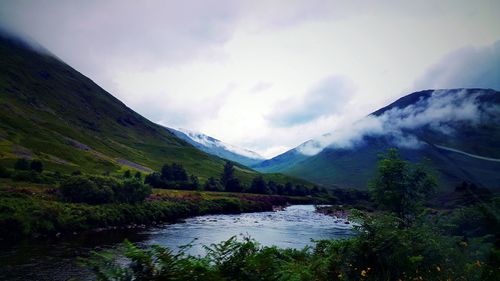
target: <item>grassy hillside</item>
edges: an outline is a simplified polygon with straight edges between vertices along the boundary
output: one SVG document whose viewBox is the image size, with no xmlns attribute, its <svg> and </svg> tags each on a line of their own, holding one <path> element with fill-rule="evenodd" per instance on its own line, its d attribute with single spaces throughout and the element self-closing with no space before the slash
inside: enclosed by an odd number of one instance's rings
<svg viewBox="0 0 500 281">
<path fill-rule="evenodd" d="M 177 162 L 183 165 L 189 173 L 198 176 L 202 182 L 210 176 L 220 176 L 225 160 L 207 154 L 178 138 L 163 127 L 153 123 L 135 112 L 82 74 L 53 56 L 35 51 L 20 41 L 0 35 L 0 164 L 10 168 L 17 158 L 37 158 L 44 162 L 46 169 L 66 173 L 78 170 L 89 174 L 122 173 L 125 168 L 145 172 L 157 170 L 165 163 Z M 237 176 L 245 183 L 250 182 L 257 172 L 239 165 L 236 170 Z M 283 180 L 283 175 L 268 175 L 268 179 Z"/>
<path fill-rule="evenodd" d="M 364 135 L 359 143 L 352 148 L 338 148 L 328 147 L 319 153 L 310 157 L 302 155 L 295 149 L 260 164 L 256 169 L 263 172 L 270 171 L 284 173 L 328 186 L 365 188 L 374 174 L 378 155 L 391 147 L 399 147 L 404 158 L 415 162 L 427 159 L 436 172 L 442 189 L 450 189 L 463 181 L 473 182 L 480 186 L 500 191 L 500 161 L 493 160 L 500 159 L 500 99 L 500 93 L 494 90 L 486 89 L 456 89 L 439 91 L 438 96 L 444 94 L 449 98 L 450 102 L 459 104 L 466 98 L 476 97 L 473 102 L 463 105 L 451 105 L 434 98 L 438 104 L 425 102 L 436 91 L 430 90 L 410 94 L 373 113 L 369 116 L 379 118 L 388 126 L 387 133 L 376 135 Z M 391 128 L 391 124 L 409 124 L 409 120 L 422 123 L 401 129 L 402 133 L 415 137 L 423 145 L 411 148 L 395 143 L 393 133 L 400 129 L 399 127 Z M 461 118 L 472 112 L 478 116 L 467 119 Z M 421 113 L 432 107 L 427 115 Z M 481 158 L 493 158 L 489 161 Z M 431 117 L 422 122 L 424 117 Z M 457 150 L 466 153 L 460 153 L 452 150 Z M 393 112 L 401 112 L 400 116 Z M 450 110 L 445 110 L 448 105 Z"/>
</svg>

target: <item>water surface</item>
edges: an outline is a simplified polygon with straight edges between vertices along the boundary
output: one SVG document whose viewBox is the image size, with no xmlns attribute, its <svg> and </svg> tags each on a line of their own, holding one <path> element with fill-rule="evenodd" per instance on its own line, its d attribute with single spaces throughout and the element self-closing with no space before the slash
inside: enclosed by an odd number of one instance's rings
<svg viewBox="0 0 500 281">
<path fill-rule="evenodd" d="M 66 280 L 71 277 L 77 277 L 84 280 L 89 278 L 90 274 L 87 270 L 77 266 L 75 260 L 77 256 L 87 256 L 91 250 L 113 250 L 118 248 L 123 240 L 127 239 L 142 246 L 157 244 L 175 249 L 190 242 L 194 246 L 188 250 L 190 254 L 199 255 L 204 253 L 202 246 L 220 242 L 228 239 L 233 236 L 250 236 L 266 246 L 274 245 L 286 248 L 300 248 L 313 245 L 312 240 L 329 239 L 342 239 L 352 235 L 351 225 L 342 220 L 316 213 L 313 205 L 293 205 L 281 211 L 227 215 L 212 215 L 189 218 L 180 223 L 165 225 L 143 229 L 119 230 L 77 235 L 51 239 L 37 240 L 31 240 L 12 245 L 0 245 L 0 280 Z"/>
</svg>

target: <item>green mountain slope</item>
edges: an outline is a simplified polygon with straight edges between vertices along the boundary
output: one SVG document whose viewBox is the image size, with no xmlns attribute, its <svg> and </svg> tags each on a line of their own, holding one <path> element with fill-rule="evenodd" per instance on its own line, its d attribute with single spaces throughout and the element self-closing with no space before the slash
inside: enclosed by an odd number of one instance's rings
<svg viewBox="0 0 500 281">
<path fill-rule="evenodd" d="M 135 112 L 89 79 L 54 56 L 35 51 L 23 42 L 0 34 L 0 163 L 10 167 L 16 159 L 21 157 L 42 159 L 48 169 L 69 172 L 79 170 L 89 173 L 100 174 L 105 172 L 117 173 L 127 169 L 134 169 L 145 172 L 158 169 L 165 163 L 177 162 L 183 165 L 189 173 L 197 175 L 202 181 L 210 176 L 219 176 L 223 168 L 224 160 L 207 154 L 178 138 L 162 126 L 153 123 Z M 236 166 L 237 174 L 244 182 L 248 182 L 255 176 L 256 172 L 243 166 Z M 280 175 L 266 176 L 280 180 L 291 178 Z"/>
<path fill-rule="evenodd" d="M 340 147 L 333 144 L 324 148 L 314 155 L 308 156 L 300 153 L 303 146 L 316 144 L 314 139 L 282 155 L 259 164 L 256 170 L 279 172 L 299 177 L 328 186 L 365 188 L 374 173 L 379 154 L 391 147 L 398 147 L 403 157 L 412 161 L 429 160 L 429 164 L 436 170 L 442 187 L 448 189 L 465 180 L 500 191 L 500 93 L 494 90 L 484 89 L 456 89 L 439 91 L 429 90 L 410 94 L 371 114 L 359 122 L 370 121 L 380 126 L 372 131 L 364 129 L 353 135 L 352 146 Z M 342 132 L 333 132 L 325 136 L 335 139 L 335 135 Z M 355 132 L 357 125 L 353 125 L 351 129 Z M 288 154 L 294 156 L 285 158 Z"/>
</svg>

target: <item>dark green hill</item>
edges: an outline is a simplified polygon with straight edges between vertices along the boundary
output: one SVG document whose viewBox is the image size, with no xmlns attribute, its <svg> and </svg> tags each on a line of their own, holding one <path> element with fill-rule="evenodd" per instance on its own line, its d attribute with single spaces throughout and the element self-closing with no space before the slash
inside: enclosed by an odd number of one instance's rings
<svg viewBox="0 0 500 281">
<path fill-rule="evenodd" d="M 183 165 L 189 173 L 197 175 L 203 180 L 210 176 L 220 176 L 225 160 L 207 154 L 178 138 L 165 128 L 150 121 L 135 112 L 82 74 L 47 52 L 35 50 L 23 42 L 5 35 L 0 35 L 0 162 L 10 168 L 16 159 L 21 157 L 41 159 L 49 170 L 55 170 L 63 172 L 81 171 L 94 174 L 108 173 L 120 173 L 126 169 L 134 169 L 145 172 L 158 169 L 165 163 L 177 162 Z M 244 182 L 248 182 L 255 176 L 256 172 L 243 166 L 237 166 L 237 174 Z M 280 175 L 267 176 L 280 181 L 291 179 Z"/>
<path fill-rule="evenodd" d="M 259 164 L 258 170 L 280 172 L 299 177 L 318 183 L 330 186 L 365 188 L 375 170 L 378 154 L 391 147 L 398 147 L 404 158 L 414 161 L 419 161 L 426 158 L 438 173 L 442 188 L 448 189 L 465 180 L 484 187 L 500 190 L 500 93 L 494 90 L 484 89 L 454 89 L 452 90 L 429 90 L 410 94 L 371 114 L 367 118 L 378 119 L 383 129 L 379 131 L 360 133 L 357 140 L 352 147 L 339 148 L 334 145 L 325 148 L 316 155 L 306 156 L 300 153 L 300 146 L 284 154 Z M 412 145 L 412 141 L 416 141 L 419 145 Z"/>
</svg>

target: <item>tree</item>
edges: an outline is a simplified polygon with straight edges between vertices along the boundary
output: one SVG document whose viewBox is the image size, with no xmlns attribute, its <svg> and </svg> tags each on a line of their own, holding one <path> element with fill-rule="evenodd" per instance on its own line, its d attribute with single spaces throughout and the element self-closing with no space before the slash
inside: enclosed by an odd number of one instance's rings
<svg viewBox="0 0 500 281">
<path fill-rule="evenodd" d="M 227 192 L 241 192 L 243 191 L 243 187 L 241 184 L 240 180 L 237 178 L 234 177 L 227 180 L 226 184 L 225 189 Z"/>
<path fill-rule="evenodd" d="M 279 184 L 278 184 L 275 182 L 271 180 L 267 183 L 267 185 L 269 189 L 271 194 L 278 194 L 279 190 Z M 281 189 L 283 189 L 282 187 Z"/>
<path fill-rule="evenodd" d="M 141 180 L 142 178 L 142 174 L 138 171 L 134 174 L 134 178 L 137 180 Z"/>
<path fill-rule="evenodd" d="M 169 164 L 165 164 L 162 166 L 161 173 L 161 179 L 167 181 L 172 181 L 174 180 L 173 173 L 171 166 Z"/>
<path fill-rule="evenodd" d="M 294 193 L 294 189 L 292 183 L 288 182 L 285 185 L 284 190 L 284 194 L 287 195 L 293 195 Z"/>
<path fill-rule="evenodd" d="M 200 186 L 199 187 L 199 182 L 198 177 L 197 177 L 193 175 L 191 175 L 190 178 L 191 183 L 192 187 L 193 190 L 197 190 Z"/>
<path fill-rule="evenodd" d="M 209 191 L 222 191 L 223 189 L 223 188 L 219 182 L 218 180 L 213 177 L 210 177 L 206 182 L 205 181 L 204 190 Z"/>
<path fill-rule="evenodd" d="M 181 164 L 173 163 L 171 168 L 172 170 L 173 180 L 176 181 L 188 181 L 188 175 L 186 171 Z"/>
<path fill-rule="evenodd" d="M 30 168 L 30 164 L 28 160 L 23 158 L 21 158 L 16 161 L 14 166 L 15 170 L 29 170 Z"/>
<path fill-rule="evenodd" d="M 255 177 L 252 181 L 250 189 L 250 192 L 254 193 L 263 194 L 269 194 L 270 192 L 266 182 L 260 174 L 259 176 Z"/>
<path fill-rule="evenodd" d="M 79 170 L 75 170 L 77 171 L 73 171 L 71 174 L 71 175 L 76 176 L 84 174 Z"/>
<path fill-rule="evenodd" d="M 398 150 L 394 149 L 389 149 L 386 154 L 382 155 L 381 159 L 378 163 L 377 172 L 375 178 L 369 183 L 369 191 L 373 200 L 383 208 L 389 211 L 394 212 L 401 221 L 403 227 L 410 225 L 420 204 L 428 195 L 432 193 L 437 185 L 435 179 L 425 168 L 423 164 L 413 164 L 400 158 Z"/>
<path fill-rule="evenodd" d="M 173 163 L 172 165 L 166 164 L 164 164 L 161 170 L 161 179 L 165 181 L 188 181 L 188 175 L 186 171 L 181 164 Z"/>
<path fill-rule="evenodd" d="M 152 192 L 151 186 L 144 184 L 137 179 L 125 180 L 122 184 L 116 186 L 114 190 L 115 192 L 115 200 L 118 202 L 129 203 L 143 202 Z"/>
<path fill-rule="evenodd" d="M 10 177 L 10 173 L 9 172 L 4 166 L 0 165 L 0 178 L 6 178 Z"/>
<path fill-rule="evenodd" d="M 221 182 L 226 192 L 239 192 L 243 191 L 243 187 L 241 184 L 240 180 L 234 176 L 234 171 L 235 171 L 233 162 L 227 161 L 226 161 L 223 172 L 221 176 L 220 182 Z"/>
<path fill-rule="evenodd" d="M 36 172 L 41 173 L 42 173 L 43 169 L 43 163 L 39 160 L 32 160 L 30 164 L 30 169 Z"/>
<path fill-rule="evenodd" d="M 234 166 L 232 162 L 228 161 L 226 161 L 223 172 L 221 176 L 221 183 L 226 187 L 227 187 L 227 183 L 232 179 L 234 178 Z"/>
<path fill-rule="evenodd" d="M 161 176 L 161 174 L 157 172 L 153 172 L 145 177 L 144 183 L 147 184 L 148 184 L 155 188 L 160 188 L 163 186 L 163 182 Z"/>
<path fill-rule="evenodd" d="M 113 189 L 117 183 L 109 181 L 100 180 L 96 183 L 95 179 L 93 179 L 83 176 L 76 176 L 70 178 L 62 183 L 60 189 L 61 193 L 68 201 L 76 203 L 83 203 L 96 204 L 109 203 L 113 201 L 114 192 Z"/>
<path fill-rule="evenodd" d="M 123 175 L 123 177 L 127 179 L 131 178 L 131 171 L 130 170 L 126 170 Z"/>
</svg>

